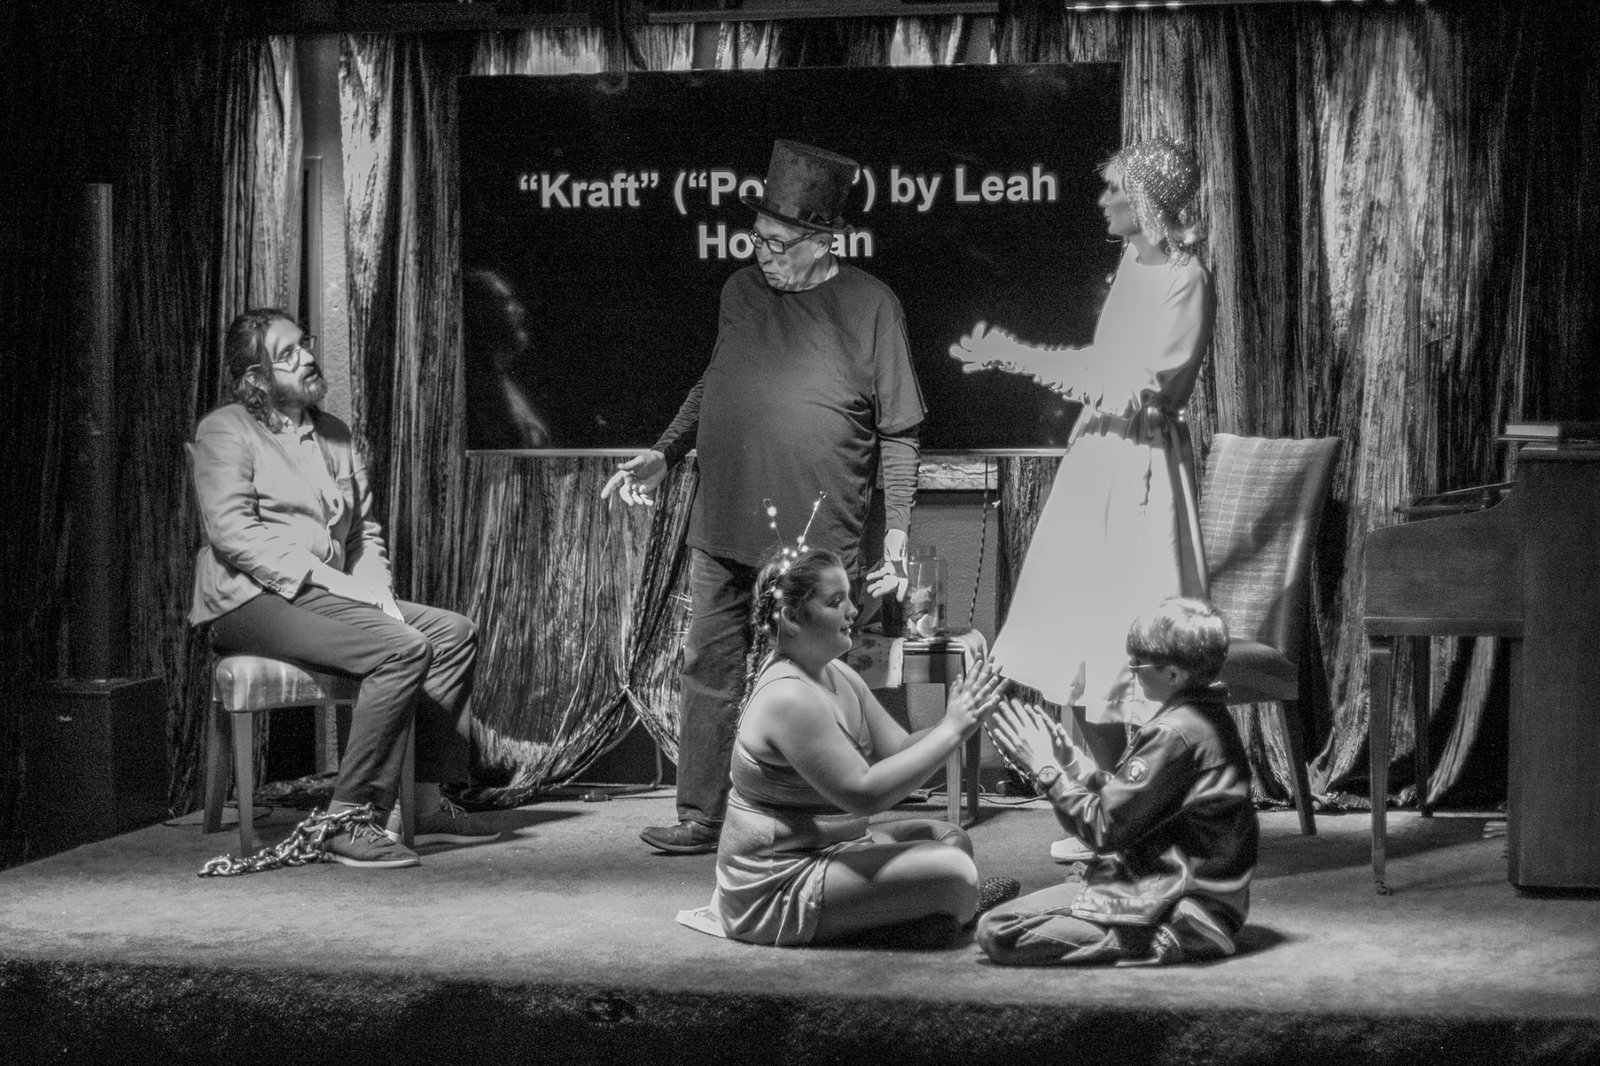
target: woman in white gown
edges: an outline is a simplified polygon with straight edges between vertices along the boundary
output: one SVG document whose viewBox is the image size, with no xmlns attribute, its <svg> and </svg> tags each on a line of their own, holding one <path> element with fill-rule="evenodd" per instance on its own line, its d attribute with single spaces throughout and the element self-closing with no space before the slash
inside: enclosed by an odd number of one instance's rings
<svg viewBox="0 0 1600 1066">
<path fill-rule="evenodd" d="M 1160 138 L 1120 150 L 1101 170 L 1107 187 L 1099 200 L 1110 234 L 1126 242 L 1123 255 L 1089 347 L 1053 348 L 1032 344 L 980 323 L 949 350 L 970 372 L 997 369 L 1023 374 L 1083 403 L 1018 579 L 1008 615 L 992 655 L 1006 678 L 1037 690 L 1052 703 L 1075 707 L 1088 723 L 1140 723 L 1142 708 L 1123 643 L 1130 623 L 1141 611 L 1171 595 L 1205 596 L 1205 570 L 1199 537 L 1193 452 L 1181 412 L 1192 392 L 1213 333 L 1214 297 L 1210 273 L 1200 261 L 1201 232 L 1189 210 L 1201 180 L 1192 154 Z M 1070 849 L 1057 849 L 1057 858 L 1076 857 Z"/>
</svg>

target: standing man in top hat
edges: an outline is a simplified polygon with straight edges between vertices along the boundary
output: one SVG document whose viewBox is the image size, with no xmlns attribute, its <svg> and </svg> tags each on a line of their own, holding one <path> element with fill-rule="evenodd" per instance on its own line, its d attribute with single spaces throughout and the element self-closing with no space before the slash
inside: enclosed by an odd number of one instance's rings
<svg viewBox="0 0 1600 1066">
<path fill-rule="evenodd" d="M 860 165 L 842 155 L 782 139 L 774 145 L 762 196 L 741 198 L 756 214 L 752 234 L 757 262 L 733 273 L 722 289 L 718 335 L 709 365 L 656 445 L 621 464 L 602 490 L 630 505 L 650 504 L 669 467 L 697 448 L 699 483 L 690 518 L 692 616 L 682 666 L 676 826 L 645 828 L 640 838 L 662 853 L 689 854 L 716 851 L 729 788 L 730 758 L 745 681 L 754 580 L 762 563 L 805 530 L 807 546 L 834 550 L 853 574 L 875 474 L 881 470 L 885 499 L 884 565 L 870 576 L 881 579 L 904 558 L 919 457 L 917 431 L 926 411 L 911 361 L 901 304 L 884 283 L 833 255 L 833 235 L 850 230 L 841 214 Z"/>
</svg>

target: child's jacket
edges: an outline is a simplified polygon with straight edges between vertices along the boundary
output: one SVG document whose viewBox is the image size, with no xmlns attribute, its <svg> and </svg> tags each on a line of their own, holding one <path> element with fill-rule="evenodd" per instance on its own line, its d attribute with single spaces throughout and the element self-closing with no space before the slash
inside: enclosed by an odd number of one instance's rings
<svg viewBox="0 0 1600 1066">
<path fill-rule="evenodd" d="M 1248 913 L 1249 885 L 1256 862 L 1259 828 L 1251 798 L 1249 765 L 1220 686 L 1177 694 L 1140 729 L 1113 773 L 1097 771 L 1082 781 L 1064 774 L 1050 792 L 1060 822 L 1102 854 L 1085 871 L 1086 888 L 1071 909 L 1075 916 L 1104 924 L 1159 925 L 1179 898 L 1192 897 L 1235 934 Z"/>
</svg>

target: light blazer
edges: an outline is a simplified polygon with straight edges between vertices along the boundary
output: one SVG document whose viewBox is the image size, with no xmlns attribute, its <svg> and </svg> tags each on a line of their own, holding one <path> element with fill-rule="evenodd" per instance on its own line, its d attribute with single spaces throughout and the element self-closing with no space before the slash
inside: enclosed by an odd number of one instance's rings
<svg viewBox="0 0 1600 1066">
<path fill-rule="evenodd" d="M 349 428 L 339 418 L 315 412 L 315 434 L 344 504 L 330 530 L 319 491 L 304 477 L 283 440 L 255 420 L 241 404 L 231 403 L 209 413 L 198 425 L 193 443 L 186 444 L 206 541 L 197 552 L 190 622 L 197 625 L 223 615 L 265 591 L 293 599 L 318 563 L 354 575 L 379 588 L 393 587 L 381 527 L 372 514 L 372 498 L 365 465 L 355 453 Z"/>
</svg>

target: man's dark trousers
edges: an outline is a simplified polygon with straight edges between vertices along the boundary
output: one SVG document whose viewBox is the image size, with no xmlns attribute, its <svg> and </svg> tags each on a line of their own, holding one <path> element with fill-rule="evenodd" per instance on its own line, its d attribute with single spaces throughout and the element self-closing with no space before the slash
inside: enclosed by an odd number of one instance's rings
<svg viewBox="0 0 1600 1066">
<path fill-rule="evenodd" d="M 475 626 L 466 618 L 448 610 L 402 601 L 398 603 L 406 624 L 399 623 L 374 606 L 336 596 L 319 587 L 306 586 L 292 602 L 266 592 L 211 622 L 211 641 L 219 650 L 262 655 L 362 681 L 332 798 L 389 810 L 395 801 L 404 755 L 404 731 L 415 717 L 416 780 L 456 784 L 468 780 L 471 693 L 476 652 Z"/>
</svg>

